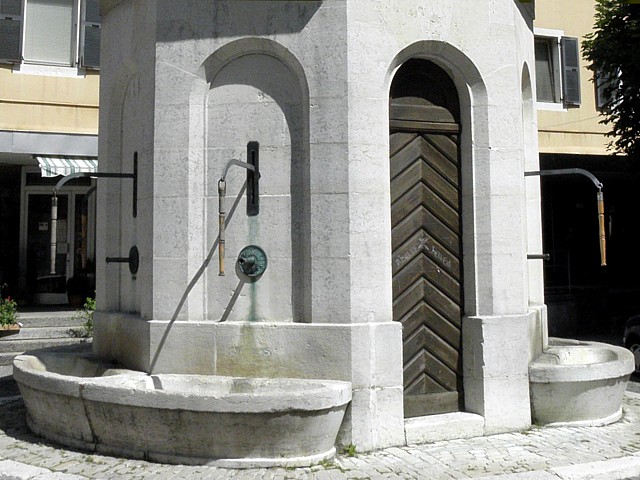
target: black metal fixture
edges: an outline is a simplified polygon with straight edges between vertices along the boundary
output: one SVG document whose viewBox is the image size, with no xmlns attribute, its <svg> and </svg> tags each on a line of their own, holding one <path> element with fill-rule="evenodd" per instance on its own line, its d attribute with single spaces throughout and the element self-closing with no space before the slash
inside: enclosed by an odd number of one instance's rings
<svg viewBox="0 0 640 480">
<path fill-rule="evenodd" d="M 226 211 L 224 203 L 226 192 L 226 176 L 231 166 L 238 166 L 247 170 L 247 205 L 246 210 L 248 216 L 255 216 L 259 214 L 259 181 L 260 177 L 259 164 L 259 142 L 252 141 L 247 144 L 247 162 L 243 162 L 234 158 L 228 162 L 218 183 L 219 205 L 219 276 L 225 276 L 225 266 L 224 262 L 225 254 L 225 233 Z"/>
<path fill-rule="evenodd" d="M 599 225 L 599 234 L 600 254 L 601 266 L 606 266 L 606 239 L 604 215 L 604 201 L 602 189 L 603 185 L 592 173 L 586 170 L 578 168 L 572 168 L 568 169 L 555 169 L 540 171 L 524 172 L 525 177 L 532 176 L 547 176 L 564 175 L 577 174 L 585 176 L 592 181 L 598 190 L 597 195 L 598 223 Z M 538 257 L 533 255 L 532 255 L 527 258 Z"/>
<path fill-rule="evenodd" d="M 134 275 L 138 272 L 139 264 L 139 252 L 136 246 L 134 246 L 130 249 L 128 257 L 106 257 L 106 263 L 128 263 L 129 269 L 131 274 Z"/>
<path fill-rule="evenodd" d="M 56 268 L 55 261 L 57 252 L 57 210 L 58 204 L 57 193 L 65 184 L 74 179 L 79 178 L 119 178 L 124 179 L 128 178 L 133 180 L 132 214 L 135 219 L 137 216 L 137 193 L 138 187 L 137 183 L 138 177 L 138 151 L 133 153 L 133 173 L 119 173 L 97 172 L 76 172 L 65 176 L 59 180 L 54 188 L 51 205 L 51 225 L 50 248 L 51 259 L 50 272 L 52 275 L 56 275 Z"/>
</svg>

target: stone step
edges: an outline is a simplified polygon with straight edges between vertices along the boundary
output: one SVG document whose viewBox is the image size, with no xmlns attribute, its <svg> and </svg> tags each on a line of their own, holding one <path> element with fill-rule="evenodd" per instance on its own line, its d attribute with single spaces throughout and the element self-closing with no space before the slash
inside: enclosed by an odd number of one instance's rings
<svg viewBox="0 0 640 480">
<path fill-rule="evenodd" d="M 81 338 L 58 338 L 60 339 L 50 340 L 47 342 L 41 342 L 39 346 L 33 344 L 24 350 L 11 352 L 4 352 L 0 353 L 0 366 L 13 365 L 13 359 L 22 353 L 41 348 L 56 347 L 72 345 L 90 345 L 91 339 Z"/>
<path fill-rule="evenodd" d="M 91 339 L 70 337 L 64 338 L 46 339 L 38 338 L 34 339 L 10 340 L 11 336 L 5 337 L 0 340 L 0 354 L 11 356 L 12 354 L 14 356 L 27 351 L 51 347 L 79 344 L 88 342 Z"/>
<path fill-rule="evenodd" d="M 22 324 L 24 328 L 37 327 L 75 327 L 84 324 L 85 319 L 81 317 L 75 312 L 46 312 L 38 313 L 32 312 L 24 313 L 20 312 L 19 311 L 17 321 Z"/>
<path fill-rule="evenodd" d="M 18 333 L 11 335 L 0 337 L 0 344 L 6 341 L 24 340 L 31 339 L 51 339 L 76 337 L 79 335 L 75 335 L 69 330 L 82 331 L 82 325 L 77 325 L 73 324 L 68 326 L 44 327 L 22 327 Z"/>
</svg>

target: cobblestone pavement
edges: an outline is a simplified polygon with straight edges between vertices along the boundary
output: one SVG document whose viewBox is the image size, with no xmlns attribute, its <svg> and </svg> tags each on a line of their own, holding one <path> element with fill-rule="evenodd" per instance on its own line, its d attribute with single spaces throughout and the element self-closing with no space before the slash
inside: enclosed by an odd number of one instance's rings
<svg viewBox="0 0 640 480">
<path fill-rule="evenodd" d="M 26 427 L 24 402 L 6 383 L 0 390 L 0 395 L 12 395 L 0 397 L 0 479 L 193 479 L 256 479 L 263 480 L 306 479 L 329 480 L 354 479 L 436 479 L 491 478 L 500 475 L 505 479 L 574 479 L 583 478 L 604 479 L 625 478 L 640 475 L 640 394 L 626 393 L 624 401 L 624 416 L 621 421 L 605 427 L 535 428 L 524 432 L 386 449 L 369 454 L 340 455 L 332 462 L 308 468 L 284 469 L 280 468 L 235 470 L 204 466 L 184 466 L 166 465 L 85 453 L 59 448 L 30 433 Z"/>
</svg>

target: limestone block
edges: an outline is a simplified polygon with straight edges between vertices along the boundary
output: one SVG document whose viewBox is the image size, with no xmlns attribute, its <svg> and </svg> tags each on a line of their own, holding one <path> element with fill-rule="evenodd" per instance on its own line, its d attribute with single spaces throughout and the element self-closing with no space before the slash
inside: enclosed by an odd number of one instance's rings
<svg viewBox="0 0 640 480">
<path fill-rule="evenodd" d="M 531 426 L 531 414 L 528 384 L 528 377 L 499 378 L 491 378 L 485 379 L 485 409 L 484 413 L 485 423 L 485 435 L 489 435 L 513 431 L 524 430 Z"/>
<path fill-rule="evenodd" d="M 351 192 L 364 193 L 372 194 L 376 193 L 380 194 L 389 190 L 390 186 L 390 182 L 388 142 L 376 142 L 372 136 L 368 139 L 368 143 L 355 143 L 349 146 L 349 183 Z"/>
<path fill-rule="evenodd" d="M 350 286 L 351 294 L 351 322 L 392 322 L 392 292 L 388 287 L 391 283 L 391 261 L 390 256 L 378 257 L 356 257 L 351 259 L 351 282 Z"/>
<path fill-rule="evenodd" d="M 348 111 L 347 104 L 343 98 L 339 97 L 313 97 L 310 101 L 310 139 L 311 143 L 331 143 L 336 144 L 345 143 L 349 140 Z"/>
<path fill-rule="evenodd" d="M 312 321 L 322 323 L 348 323 L 350 319 L 350 261 L 346 258 L 325 257 L 313 256 L 313 269 L 311 274 L 312 294 Z"/>
<path fill-rule="evenodd" d="M 189 98 L 192 93 L 193 83 L 199 79 L 196 71 L 187 71 L 177 66 L 175 62 L 177 55 L 174 54 L 171 59 L 162 59 L 163 55 L 159 53 L 155 66 L 156 85 L 154 101 L 157 105 L 168 104 L 183 104 L 189 102 Z M 158 45 L 159 50 L 165 50 L 164 46 Z M 184 54 L 184 49 L 181 49 L 180 54 Z"/>
<path fill-rule="evenodd" d="M 459 412 L 444 414 L 405 419 L 406 444 L 414 444 L 443 441 L 455 439 L 473 438 L 484 434 L 484 420 L 482 416 L 470 413 Z"/>
<path fill-rule="evenodd" d="M 183 296 L 185 294 L 189 279 L 187 278 L 188 266 L 186 258 L 161 258 L 157 257 L 152 260 L 153 268 L 153 287 L 154 309 L 151 318 L 159 320 L 167 320 L 172 319 Z M 185 319 L 186 314 L 183 309 L 180 313 L 179 319 Z"/>
<path fill-rule="evenodd" d="M 154 140 L 155 148 L 160 149 L 185 149 L 189 147 L 190 129 L 202 131 L 202 120 L 196 124 L 191 123 L 195 120 L 190 117 L 188 105 L 186 101 L 180 104 L 163 104 L 155 106 L 154 125 Z"/>
<path fill-rule="evenodd" d="M 189 191 L 192 184 L 190 180 L 190 173 L 194 167 L 193 163 L 198 163 L 202 166 L 201 151 L 197 150 L 175 149 L 156 149 L 153 165 L 152 188 L 146 191 L 153 193 L 157 196 L 168 197 L 183 197 Z M 176 168 L 176 165 L 186 166 L 188 168 Z"/>
<path fill-rule="evenodd" d="M 386 322 L 382 323 L 355 324 L 351 325 L 351 375 L 350 380 L 354 389 L 402 387 L 402 334 L 401 324 L 397 322 Z"/>
<path fill-rule="evenodd" d="M 311 194 L 342 194 L 347 193 L 350 185 L 349 170 L 349 158 L 348 154 L 349 150 L 347 143 L 322 143 L 311 145 L 310 156 L 311 160 L 310 165 L 310 190 Z M 363 170 L 362 174 L 367 174 Z"/>
<path fill-rule="evenodd" d="M 178 321 L 169 323 L 165 322 L 151 321 L 148 323 L 149 335 L 149 366 L 144 370 L 150 370 L 155 373 L 213 374 L 215 367 L 216 349 L 215 332 L 196 322 L 182 322 Z"/>
<path fill-rule="evenodd" d="M 164 258 L 180 258 L 184 256 L 185 247 L 188 245 L 188 218 L 185 214 L 188 210 L 188 197 L 156 197 L 154 204 L 154 239 L 153 250 L 154 256 Z"/>
<path fill-rule="evenodd" d="M 480 414 L 485 418 L 485 434 L 526 428 L 530 423 L 530 413 L 528 381 L 528 364 L 530 356 L 530 345 L 528 335 L 529 323 L 534 312 L 525 315 L 482 317 L 464 317 L 463 322 L 463 349 L 465 404 L 467 411 Z"/>
<path fill-rule="evenodd" d="M 345 419 L 338 437 L 338 443 L 342 445 L 354 444 L 358 451 L 367 451 L 390 446 L 405 444 L 404 431 L 404 423 L 402 403 L 403 395 L 402 387 L 371 390 L 367 389 L 353 391 L 352 401 L 349 409 L 350 413 Z"/>
<path fill-rule="evenodd" d="M 311 247 L 312 257 L 347 257 L 349 250 L 349 231 L 343 226 L 349 222 L 349 197 L 345 194 L 312 194 L 311 199 Z"/>
</svg>

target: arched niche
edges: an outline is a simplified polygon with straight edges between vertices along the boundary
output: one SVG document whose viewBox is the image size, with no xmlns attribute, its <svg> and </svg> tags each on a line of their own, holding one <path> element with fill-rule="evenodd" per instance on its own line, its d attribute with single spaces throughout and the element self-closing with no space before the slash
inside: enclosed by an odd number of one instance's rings
<svg viewBox="0 0 640 480">
<path fill-rule="evenodd" d="M 231 211 L 235 199 L 240 198 L 226 231 L 227 276 L 219 277 L 215 268 L 210 268 L 207 277 L 207 319 L 214 321 L 224 318 L 228 321 L 309 321 L 310 313 L 308 294 L 310 290 L 309 185 L 308 96 L 305 79 L 300 77 L 302 69 L 289 53 L 274 42 L 255 39 L 245 39 L 225 46 L 207 59 L 201 70 L 204 82 L 199 82 L 192 93 L 192 109 L 191 122 L 194 129 L 202 129 L 203 137 L 201 146 L 204 165 L 204 214 L 207 218 L 206 245 L 213 245 L 218 235 L 218 180 L 231 158 L 246 161 L 247 142 L 258 142 L 260 146 L 260 214 L 250 217 L 245 214 L 245 196 L 239 197 L 246 178 L 246 170 L 231 166 L 227 178 L 226 210 Z M 269 262 L 266 272 L 258 283 L 241 285 L 234 273 L 234 264 L 240 250 L 247 245 L 259 245 L 267 253 Z"/>
</svg>

